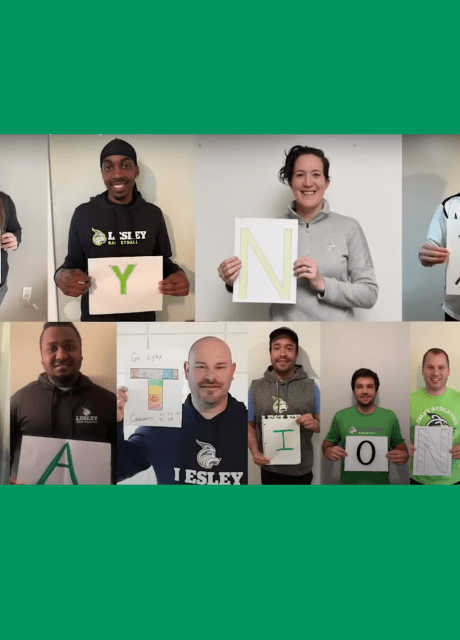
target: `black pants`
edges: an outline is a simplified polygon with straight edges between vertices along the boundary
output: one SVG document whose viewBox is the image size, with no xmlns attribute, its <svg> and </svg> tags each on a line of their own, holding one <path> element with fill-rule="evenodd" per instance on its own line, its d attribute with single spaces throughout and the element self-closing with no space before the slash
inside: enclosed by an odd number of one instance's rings
<svg viewBox="0 0 460 640">
<path fill-rule="evenodd" d="M 301 476 L 291 476 L 283 474 L 275 473 L 266 470 L 262 468 L 261 471 L 261 479 L 263 485 L 308 485 L 312 483 L 313 477 L 312 472 Z"/>
</svg>

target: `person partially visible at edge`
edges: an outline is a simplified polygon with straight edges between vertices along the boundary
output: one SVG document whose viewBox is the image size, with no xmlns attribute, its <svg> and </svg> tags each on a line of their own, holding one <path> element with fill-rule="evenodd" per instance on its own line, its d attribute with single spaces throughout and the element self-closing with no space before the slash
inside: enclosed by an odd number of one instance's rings
<svg viewBox="0 0 460 640">
<path fill-rule="evenodd" d="M 163 280 L 159 282 L 159 290 L 163 295 L 187 296 L 189 292 L 189 281 L 183 270 L 170 259 L 172 252 L 163 214 L 158 207 L 144 200 L 136 185 L 136 180 L 140 173 L 135 150 L 129 143 L 117 138 L 108 143 L 101 152 L 100 161 L 102 176 L 107 190 L 76 209 L 72 218 L 69 234 L 68 253 L 64 262 L 55 272 L 55 282 L 66 296 L 81 297 L 81 321 L 153 321 L 157 318 L 154 311 L 135 313 L 96 315 L 89 313 L 88 292 L 91 286 L 91 279 L 88 275 L 88 259 L 106 257 L 163 256 Z M 128 236 L 136 242 L 125 242 Z"/>
<path fill-rule="evenodd" d="M 18 248 L 22 235 L 22 230 L 17 218 L 16 209 L 12 199 L 6 194 L 0 191 L 0 235 L 1 257 L 0 305 L 1 305 L 8 289 L 7 284 L 7 277 L 9 268 L 7 252 L 14 251 Z"/>
<path fill-rule="evenodd" d="M 370 369 L 362 368 L 353 373 L 351 384 L 356 405 L 338 412 L 334 416 L 332 424 L 322 446 L 324 456 L 331 461 L 341 461 L 341 484 L 371 484 L 375 485 L 390 484 L 389 472 L 344 471 L 344 458 L 348 455 L 345 449 L 347 436 L 368 436 L 387 437 L 389 450 L 386 456 L 390 462 L 396 465 L 403 465 L 408 461 L 409 455 L 407 447 L 401 434 L 398 418 L 393 411 L 379 407 L 375 402 L 380 384 L 378 375 Z"/>
<path fill-rule="evenodd" d="M 118 416 L 117 471 L 119 480 L 124 480 L 153 466 L 159 484 L 247 484 L 247 411 L 245 405 L 230 395 L 229 391 L 236 368 L 229 348 L 226 343 L 215 337 L 205 337 L 194 343 L 190 350 L 188 361 L 184 363 L 185 376 L 189 384 L 190 392 L 182 407 L 182 428 L 155 426 L 142 426 L 128 440 L 124 440 L 123 427 L 124 406 L 128 396 L 128 389 L 124 387 L 118 390 Z"/>
<path fill-rule="evenodd" d="M 324 195 L 330 183 L 329 162 L 321 150 L 312 147 L 296 145 L 286 155 L 285 163 L 279 172 L 281 182 L 288 184 L 294 195 L 294 200 L 288 208 L 285 218 L 297 220 L 299 225 L 298 244 L 298 257 L 292 268 L 297 279 L 297 301 L 296 305 L 282 304 L 271 305 L 270 316 L 271 320 L 300 321 L 305 320 L 320 321 L 324 320 L 341 321 L 352 319 L 354 307 L 370 309 L 376 304 L 378 291 L 372 260 L 366 239 L 358 222 L 354 219 L 331 212 Z M 230 291 L 241 270 L 241 260 L 236 256 L 223 261 L 218 268 L 219 275 Z"/>
<path fill-rule="evenodd" d="M 449 355 L 441 348 L 431 348 L 424 355 L 422 362 L 422 373 L 425 383 L 425 387 L 413 392 L 410 397 L 410 413 L 411 435 L 410 455 L 413 457 L 416 449 L 414 445 L 415 433 L 415 426 L 444 427 L 448 426 L 453 429 L 452 447 L 449 452 L 452 456 L 452 467 L 450 476 L 418 476 L 411 474 L 410 483 L 427 485 L 440 484 L 445 485 L 460 484 L 460 392 L 447 387 L 448 380 L 450 373 Z"/>
<path fill-rule="evenodd" d="M 248 444 L 254 463 L 261 467 L 261 484 L 311 484 L 313 479 L 313 456 L 312 435 L 320 431 L 320 391 L 313 379 L 308 377 L 302 366 L 297 364 L 299 340 L 297 334 L 289 327 L 280 327 L 272 332 L 269 337 L 269 351 L 271 363 L 261 378 L 252 382 L 249 393 L 248 412 Z M 264 417 L 281 414 L 298 415 L 296 421 L 300 426 L 301 460 L 298 465 L 271 465 L 263 450 L 262 422 Z"/>
<path fill-rule="evenodd" d="M 445 199 L 436 210 L 431 221 L 428 232 L 427 242 L 422 245 L 419 251 L 419 259 L 422 265 L 426 267 L 431 267 L 435 265 L 446 263 L 450 252 L 447 248 L 447 219 L 457 219 L 460 212 L 460 193 Z M 444 292 L 444 299 L 442 307 L 445 313 L 445 321 L 460 321 L 460 296 L 448 295 Z"/>
<path fill-rule="evenodd" d="M 116 400 L 115 394 L 96 384 L 80 372 L 83 358 L 81 336 L 75 325 L 69 322 L 46 322 L 40 337 L 41 362 L 44 370 L 37 379 L 19 390 L 10 399 L 10 435 L 11 469 L 18 469 L 22 436 L 34 436 L 98 442 L 106 442 L 112 444 L 112 482 L 115 482 Z M 15 484 L 15 476 L 10 480 Z"/>
</svg>

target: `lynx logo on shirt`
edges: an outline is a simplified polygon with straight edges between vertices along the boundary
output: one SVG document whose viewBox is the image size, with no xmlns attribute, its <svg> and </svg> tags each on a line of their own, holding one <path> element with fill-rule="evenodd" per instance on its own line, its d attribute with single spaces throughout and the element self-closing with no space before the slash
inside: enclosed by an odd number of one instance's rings
<svg viewBox="0 0 460 640">
<path fill-rule="evenodd" d="M 193 469 L 184 469 L 185 473 L 184 484 L 213 485 L 240 485 L 243 476 L 243 472 L 226 472 L 204 471 L 197 471 Z M 174 467 L 174 481 L 179 483 L 181 469 L 177 467 Z"/>
<path fill-rule="evenodd" d="M 222 459 L 216 457 L 216 449 L 210 444 L 196 440 L 197 444 L 203 449 L 197 454 L 197 460 L 200 466 L 206 469 L 210 469 L 214 466 L 218 466 Z"/>
<path fill-rule="evenodd" d="M 272 396 L 272 397 L 275 401 L 273 407 L 273 411 L 276 413 L 282 413 L 286 412 L 288 408 L 285 400 Z"/>
<path fill-rule="evenodd" d="M 450 426 L 446 420 L 437 414 L 433 413 L 434 414 L 427 414 L 429 415 L 431 419 L 429 421 L 426 426 Z"/>
<path fill-rule="evenodd" d="M 349 429 L 349 433 L 352 434 L 356 433 L 357 431 L 356 427 L 352 426 Z"/>
<path fill-rule="evenodd" d="M 93 238 L 92 236 L 92 241 L 96 246 L 100 246 L 106 243 L 107 242 L 107 238 L 105 234 L 102 231 L 92 228 L 92 230 L 94 233 Z"/>
<path fill-rule="evenodd" d="M 91 411 L 90 410 L 86 408 L 82 408 L 81 412 L 82 412 L 83 415 L 78 416 L 78 414 L 75 418 L 75 420 L 76 424 L 91 423 L 97 423 L 98 421 L 98 416 L 95 416 L 91 415 Z"/>
<path fill-rule="evenodd" d="M 118 231 L 118 241 L 113 231 L 108 231 L 107 235 L 100 230 L 92 228 L 93 233 L 92 242 L 97 246 L 101 246 L 107 242 L 110 245 L 115 245 L 118 243 L 122 245 L 131 244 L 138 244 L 138 240 L 146 240 L 146 231 Z"/>
</svg>

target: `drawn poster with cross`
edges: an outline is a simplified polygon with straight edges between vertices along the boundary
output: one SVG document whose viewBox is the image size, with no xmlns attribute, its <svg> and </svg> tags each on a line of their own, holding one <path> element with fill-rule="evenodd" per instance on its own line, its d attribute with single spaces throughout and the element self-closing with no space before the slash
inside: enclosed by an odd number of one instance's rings
<svg viewBox="0 0 460 640">
<path fill-rule="evenodd" d="M 388 452 L 388 436 L 347 436 L 345 448 L 348 454 L 344 459 L 344 471 L 363 471 L 376 472 L 389 471 L 389 461 L 386 455 Z"/>
<path fill-rule="evenodd" d="M 296 279 L 293 273 L 293 264 L 297 258 L 298 244 L 298 224 L 296 220 L 272 219 L 237 219 L 235 221 L 235 255 L 241 259 L 242 265 L 240 273 L 234 284 L 233 291 L 233 302 L 242 302 L 275 303 L 296 304 Z"/>
<path fill-rule="evenodd" d="M 446 295 L 460 295 L 460 220 L 456 219 L 449 219 L 446 221 L 447 227 L 447 247 L 450 252 L 447 264 L 446 275 Z"/>
<path fill-rule="evenodd" d="M 88 274 L 93 280 L 89 293 L 89 310 L 91 314 L 131 313 L 161 310 L 163 297 L 159 290 L 158 284 L 163 278 L 163 258 L 159 256 L 143 256 L 145 257 L 115 258 L 100 258 L 88 260 Z"/>
<path fill-rule="evenodd" d="M 42 485 L 46 484 L 59 485 L 107 485 L 111 483 L 111 447 L 109 443 L 29 436 L 23 436 L 17 479 L 18 483 L 33 485 Z"/>
<path fill-rule="evenodd" d="M 448 452 L 452 449 L 453 431 L 451 427 L 436 426 L 432 427 L 422 426 L 415 426 L 415 439 L 414 443 L 416 450 L 414 455 L 413 474 L 417 476 L 422 476 L 424 475 L 449 477 L 452 472 L 452 454 Z"/>
<path fill-rule="evenodd" d="M 301 463 L 301 445 L 300 426 L 295 422 L 299 415 L 283 415 L 267 416 L 262 416 L 262 431 L 264 455 L 270 459 L 270 465 L 296 465 Z"/>
<path fill-rule="evenodd" d="M 125 406 L 125 413 L 124 422 L 126 426 L 137 427 L 146 425 L 154 426 L 181 427 L 182 417 L 182 402 L 184 382 L 183 366 L 187 356 L 182 350 L 159 347 L 149 351 L 125 350 L 123 367 L 124 371 L 122 385 L 128 388 L 128 401 Z"/>
</svg>

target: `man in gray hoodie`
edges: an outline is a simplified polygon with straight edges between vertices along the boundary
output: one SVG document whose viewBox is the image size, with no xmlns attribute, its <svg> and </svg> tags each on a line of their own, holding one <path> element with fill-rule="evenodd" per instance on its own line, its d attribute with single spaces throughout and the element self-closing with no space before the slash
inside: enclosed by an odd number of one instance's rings
<svg viewBox="0 0 460 640">
<path fill-rule="evenodd" d="M 298 357 L 298 335 L 288 327 L 280 327 L 270 334 L 269 350 L 271 363 L 262 378 L 252 382 L 249 394 L 248 411 L 248 445 L 255 464 L 261 466 L 261 474 L 262 484 L 311 484 L 313 478 L 312 471 L 313 460 L 312 435 L 320 432 L 320 396 L 319 389 L 313 379 L 309 378 L 302 366 L 295 363 Z M 262 425 L 263 418 L 282 414 L 297 415 L 296 423 L 300 425 L 301 459 L 300 464 L 272 465 L 263 452 Z"/>
</svg>

